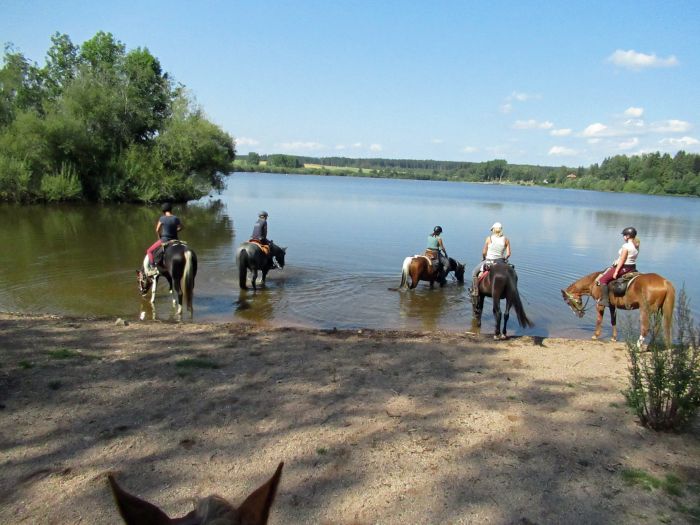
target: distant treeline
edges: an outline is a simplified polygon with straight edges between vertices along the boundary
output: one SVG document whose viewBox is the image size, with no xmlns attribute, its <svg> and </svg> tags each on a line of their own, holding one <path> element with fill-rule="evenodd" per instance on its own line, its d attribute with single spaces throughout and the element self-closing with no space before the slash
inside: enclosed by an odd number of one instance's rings
<svg viewBox="0 0 700 525">
<path fill-rule="evenodd" d="M 129 51 L 109 33 L 100 32 L 78 47 L 64 34 L 55 33 L 43 67 L 30 61 L 10 46 L 6 47 L 0 75 L 0 200 L 21 202 L 84 199 L 106 201 L 133 201 L 148 202 L 167 199 L 182 201 L 198 197 L 223 184 L 223 176 L 232 170 L 235 151 L 232 137 L 207 120 L 201 110 L 193 104 L 183 86 L 174 82 L 161 68 L 159 61 L 146 49 L 137 48 Z"/>
<path fill-rule="evenodd" d="M 556 167 L 508 164 L 505 160 L 495 160 L 484 162 L 463 162 L 424 160 L 368 158 L 358 159 L 339 157 L 310 157 L 286 155 L 262 155 L 255 153 L 239 157 L 235 170 L 246 171 L 288 172 L 327 175 L 341 175 L 432 180 L 547 185 L 570 188 L 638 193 L 700 196 L 700 155 L 680 151 L 674 156 L 657 152 L 630 157 L 622 155 L 606 158 L 600 165 L 596 163 L 586 168 Z"/>
</svg>

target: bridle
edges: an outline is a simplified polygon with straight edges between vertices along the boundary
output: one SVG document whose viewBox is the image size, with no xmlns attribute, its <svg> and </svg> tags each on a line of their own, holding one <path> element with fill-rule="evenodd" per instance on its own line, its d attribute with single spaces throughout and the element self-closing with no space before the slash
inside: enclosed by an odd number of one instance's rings
<svg viewBox="0 0 700 525">
<path fill-rule="evenodd" d="M 585 313 L 589 299 L 590 301 L 590 296 L 587 297 L 585 304 L 581 300 L 581 295 L 578 299 L 572 294 L 567 291 L 563 291 L 566 297 L 566 302 L 575 314 L 582 318 Z"/>
</svg>

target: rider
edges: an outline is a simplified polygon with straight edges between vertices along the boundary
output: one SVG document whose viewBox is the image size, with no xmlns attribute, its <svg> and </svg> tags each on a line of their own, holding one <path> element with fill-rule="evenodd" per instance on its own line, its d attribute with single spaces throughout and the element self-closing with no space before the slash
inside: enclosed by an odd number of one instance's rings
<svg viewBox="0 0 700 525">
<path fill-rule="evenodd" d="M 440 236 L 443 230 L 442 230 L 441 226 L 435 226 L 433 232 L 428 238 L 427 245 L 427 249 L 437 257 L 437 264 L 438 280 L 441 284 L 445 284 L 445 277 L 447 270 L 449 267 L 449 262 L 442 238 Z"/>
<path fill-rule="evenodd" d="M 254 224 L 253 231 L 251 236 L 251 240 L 256 242 L 262 245 L 269 245 L 269 241 L 267 238 L 267 223 L 268 213 L 265 211 L 260 211 L 258 215 L 258 221 Z"/>
<path fill-rule="evenodd" d="M 495 222 L 491 228 L 491 234 L 486 238 L 482 251 L 482 260 L 474 269 L 472 273 L 472 285 L 471 292 L 473 296 L 478 296 L 478 284 L 477 280 L 479 274 L 487 263 L 501 262 L 505 263 L 511 255 L 511 248 L 509 239 L 503 235 L 503 225 L 499 222 Z"/>
<path fill-rule="evenodd" d="M 148 275 L 154 275 L 158 273 L 154 258 L 154 252 L 166 242 L 173 240 L 178 240 L 178 232 L 182 230 L 184 226 L 178 217 L 172 214 L 172 204 L 166 201 L 161 207 L 163 214 L 158 220 L 155 227 L 156 234 L 159 236 L 159 240 L 149 247 L 147 251 L 149 262 Z"/>
<path fill-rule="evenodd" d="M 637 230 L 633 227 L 627 227 L 622 232 L 624 242 L 618 253 L 618 257 L 612 265 L 603 274 L 596 283 L 601 287 L 601 296 L 597 303 L 603 306 L 609 306 L 609 283 L 625 274 L 636 270 L 636 261 L 639 251 L 640 241 L 636 238 L 637 234 Z"/>
</svg>

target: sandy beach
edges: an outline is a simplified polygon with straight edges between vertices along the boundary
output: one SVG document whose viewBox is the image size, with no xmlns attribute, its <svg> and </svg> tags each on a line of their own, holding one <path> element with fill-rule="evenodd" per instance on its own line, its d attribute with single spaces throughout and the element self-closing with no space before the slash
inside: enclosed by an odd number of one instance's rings
<svg viewBox="0 0 700 525">
<path fill-rule="evenodd" d="M 196 324 L 102 320 L 0 314 L 0 523 L 112 524 L 121 523 L 104 475 L 113 471 L 124 488 L 161 506 L 171 517 L 186 514 L 196 498 L 217 492 L 237 503 L 272 474 L 280 461 L 286 462 L 270 524 L 485 524 L 692 523 L 692 512 L 700 513 L 700 444 L 698 425 L 684 434 L 657 433 L 641 427 L 620 393 L 627 386 L 627 360 L 624 343 L 524 337 L 504 341 L 454 332 L 332 331 L 262 327 L 243 324 Z M 628 482 L 631 472 L 643 472 L 659 480 L 674 475 L 683 491 L 676 495 Z"/>
</svg>

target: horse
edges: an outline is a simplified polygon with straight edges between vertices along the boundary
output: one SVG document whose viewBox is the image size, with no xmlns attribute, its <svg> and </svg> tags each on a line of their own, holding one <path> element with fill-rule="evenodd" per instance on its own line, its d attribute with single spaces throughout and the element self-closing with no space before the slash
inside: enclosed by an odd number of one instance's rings
<svg viewBox="0 0 700 525">
<path fill-rule="evenodd" d="M 632 310 L 640 309 L 640 335 L 638 343 L 641 347 L 649 331 L 649 314 L 661 311 L 663 318 L 663 328 L 666 346 L 671 344 L 673 314 L 675 299 L 675 289 L 672 283 L 663 277 L 655 273 L 640 274 L 629 281 L 624 297 L 618 297 L 613 294 L 609 297 L 612 332 L 612 340 L 617 341 L 616 309 Z M 579 279 L 561 291 L 565 302 L 580 319 L 585 313 L 587 307 L 583 303 L 582 296 L 588 296 L 597 301 L 601 298 L 600 286 L 596 285 L 596 281 L 603 271 L 589 274 Z M 596 304 L 597 313 L 595 330 L 592 339 L 599 339 L 601 332 L 601 327 L 605 309 L 604 305 Z"/>
<path fill-rule="evenodd" d="M 238 508 L 220 496 L 212 495 L 199 500 L 195 509 L 184 516 L 179 518 L 171 518 L 157 506 L 127 492 L 118 485 L 112 473 L 108 474 L 107 479 L 120 514 L 126 525 L 263 525 L 267 523 L 271 506 L 275 497 L 284 463 L 280 463 L 274 475 L 267 481 L 249 495 Z"/>
<path fill-rule="evenodd" d="M 495 263 L 490 266 L 487 274 L 476 283 L 471 286 L 478 286 L 478 296 L 472 294 L 473 313 L 477 326 L 481 327 L 481 319 L 485 297 L 492 297 L 494 317 L 496 321 L 494 339 L 499 340 L 507 339 L 507 324 L 511 307 L 515 308 L 520 327 L 531 327 L 535 325 L 527 318 L 517 287 L 517 276 L 514 269 L 509 264 Z M 503 329 L 502 334 L 500 328 L 502 314 L 500 306 L 500 302 L 504 297 L 506 301 L 506 306 L 503 315 Z"/>
<path fill-rule="evenodd" d="M 176 297 L 173 297 L 173 306 L 177 306 L 177 314 L 181 315 L 183 304 L 186 304 L 191 316 L 193 316 L 193 308 L 192 304 L 193 292 L 197 270 L 197 258 L 195 252 L 182 243 L 177 243 L 166 247 L 161 261 L 157 263 L 158 272 L 155 276 L 149 275 L 148 269 L 149 265 L 148 254 L 144 258 L 142 268 L 136 271 L 140 294 L 145 297 L 151 291 L 151 303 L 155 303 L 155 297 L 159 275 L 164 276 L 168 282 L 170 293 L 176 292 Z"/>
<path fill-rule="evenodd" d="M 438 273 L 435 268 L 431 264 L 426 256 L 405 257 L 402 267 L 402 271 L 400 288 L 404 288 L 415 289 L 420 280 L 429 281 L 432 288 L 433 283 L 438 280 Z M 455 277 L 459 283 L 464 283 L 464 276 L 465 266 L 454 259 L 450 257 L 446 275 L 450 272 L 454 272 Z M 409 276 L 411 280 L 410 287 L 408 283 Z M 444 284 L 444 281 L 440 283 L 441 288 Z"/>
<path fill-rule="evenodd" d="M 239 277 L 239 285 L 241 289 L 247 289 L 246 281 L 248 269 L 252 274 L 251 282 L 254 290 L 256 290 L 256 283 L 258 271 L 262 271 L 262 284 L 264 285 L 268 271 L 277 267 L 283 268 L 285 264 L 285 260 L 286 248 L 279 247 L 270 241 L 269 246 L 270 250 L 269 255 L 266 255 L 258 244 L 253 242 L 244 242 L 240 245 L 236 255 L 236 262 L 238 267 Z"/>
</svg>

